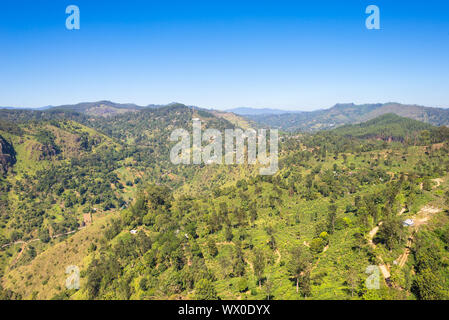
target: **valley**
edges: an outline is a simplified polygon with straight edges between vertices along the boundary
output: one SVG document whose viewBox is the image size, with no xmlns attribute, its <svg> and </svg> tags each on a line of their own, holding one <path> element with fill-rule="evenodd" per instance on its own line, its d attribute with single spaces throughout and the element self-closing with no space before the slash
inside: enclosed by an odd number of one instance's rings
<svg viewBox="0 0 449 320">
<path fill-rule="evenodd" d="M 141 107 L 130 104 L 121 105 L 103 101 L 41 110 L 0 110 L 0 270 L 2 299 L 98 299 L 103 300 L 212 299 L 251 300 L 274 299 L 299 300 L 394 299 L 404 300 L 449 298 L 449 240 L 447 236 L 449 229 L 449 130 L 433 111 L 417 109 L 406 114 L 394 105 L 338 106 L 347 118 L 316 112 L 321 118 L 335 119 L 335 126 L 307 125 L 303 127 L 282 120 L 283 114 L 271 115 L 283 123 L 279 147 L 279 171 L 272 176 L 261 176 L 257 165 L 217 164 L 175 165 L 170 162 L 170 133 L 177 128 L 192 130 L 192 118 L 200 118 L 203 129 L 259 128 L 269 124 L 260 115 L 240 116 L 236 114 L 188 107 L 181 104 Z M 366 268 L 381 265 L 380 289 L 366 287 Z M 66 289 L 67 267 L 72 265 L 80 269 L 80 290 Z M 406 219 L 414 220 L 414 227 L 403 226 Z"/>
</svg>

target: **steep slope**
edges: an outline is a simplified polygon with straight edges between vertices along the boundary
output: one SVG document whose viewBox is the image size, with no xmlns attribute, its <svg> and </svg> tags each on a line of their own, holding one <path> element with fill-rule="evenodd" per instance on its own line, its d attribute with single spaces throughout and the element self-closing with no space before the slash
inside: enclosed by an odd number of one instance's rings
<svg viewBox="0 0 449 320">
<path fill-rule="evenodd" d="M 51 240 L 53 236 L 68 233 L 75 233 L 74 239 L 85 231 L 76 231 L 87 222 L 86 215 L 90 215 L 95 220 L 103 214 L 112 215 L 132 201 L 144 181 L 153 181 L 159 184 L 164 183 L 173 187 L 185 186 L 189 181 L 195 181 L 189 191 L 194 194 L 211 187 L 211 181 L 215 175 L 227 176 L 227 181 L 240 178 L 239 171 L 227 166 L 220 169 L 201 166 L 173 166 L 167 158 L 171 144 L 168 137 L 174 129 L 183 128 L 191 130 L 192 118 L 201 118 L 204 128 L 222 129 L 235 127 L 230 121 L 203 110 L 194 109 L 175 104 L 168 107 L 148 109 L 103 117 L 81 117 L 77 112 L 52 110 L 43 112 L 37 111 L 14 110 L 3 113 L 5 119 L 14 119 L 2 123 L 2 128 L 17 147 L 17 163 L 16 174 L 7 176 L 8 185 L 2 186 L 2 204 L 6 206 L 0 209 L 0 245 L 4 246 L 0 253 L 0 269 L 7 267 L 6 273 L 21 283 L 19 291 L 24 298 L 33 298 L 34 289 L 54 282 L 53 277 L 48 278 L 40 272 L 41 278 L 32 280 L 21 278 L 26 269 L 37 267 L 39 271 L 67 266 L 53 264 L 56 255 L 61 254 L 59 249 L 53 249 L 56 239 Z M 54 271 L 59 282 L 64 276 L 64 269 Z M 37 297 L 52 298 L 54 288 Z M 82 245 L 83 255 L 76 255 L 83 259 L 88 243 Z M 239 117 L 229 114 L 236 123 L 240 122 Z M 78 261 L 63 258 L 61 262 Z M 96 236 L 89 236 L 90 242 Z M 39 263 L 44 259 L 44 267 Z M 218 179 L 215 184 L 222 185 Z M 76 119 L 83 123 L 76 122 L 71 119 Z M 3 196 L 9 199 L 3 202 Z M 34 259 L 37 252 L 39 259 Z"/>
<path fill-rule="evenodd" d="M 14 174 L 9 174 L 4 177 L 7 188 L 3 188 L 5 200 L 0 209 L 0 240 L 1 244 L 40 237 L 44 239 L 49 235 L 74 230 L 83 223 L 82 213 L 89 213 L 95 208 L 106 211 L 114 207 L 121 207 L 125 201 L 122 194 L 116 192 L 121 186 L 125 191 L 125 181 L 121 181 L 117 170 L 126 156 L 122 147 L 104 135 L 73 121 L 52 121 L 48 122 L 32 123 L 20 126 L 20 135 L 5 133 L 14 146 Z"/>
<path fill-rule="evenodd" d="M 242 128 L 245 129 L 254 128 L 255 124 L 251 121 L 249 121 L 242 117 L 237 115 L 237 114 L 229 112 L 215 111 L 210 111 L 212 114 L 219 118 L 223 118 L 231 123 L 236 127 Z"/>
<path fill-rule="evenodd" d="M 6 173 L 9 169 L 11 167 L 15 164 L 16 160 L 15 155 L 15 151 L 12 145 L 7 141 L 0 135 L 0 176 L 6 174 Z"/>
<path fill-rule="evenodd" d="M 78 113 L 51 111 L 4 110 L 0 128 L 8 140 L 2 138 L 2 168 L 9 168 L 13 162 L 10 146 L 6 141 L 12 141 L 17 158 L 14 173 L 8 175 L 1 181 L 2 203 L 0 210 L 0 244 L 36 238 L 46 238 L 53 233 L 59 233 L 74 230 L 84 222 L 83 214 L 114 211 L 127 205 L 134 197 L 140 185 L 144 181 L 163 183 L 175 188 L 185 185 L 192 180 L 202 180 L 189 192 L 199 192 L 212 187 L 214 175 L 232 175 L 238 178 L 228 167 L 210 172 L 210 167 L 200 166 L 175 166 L 170 162 L 169 153 L 175 142 L 170 142 L 169 136 L 173 130 L 181 128 L 191 130 L 193 118 L 201 118 L 204 128 L 214 128 L 220 130 L 235 127 L 232 123 L 209 112 L 202 110 L 193 110 L 183 105 L 174 105 L 167 107 L 146 109 L 107 117 L 81 117 Z"/>
<path fill-rule="evenodd" d="M 42 245 L 39 241 L 29 242 L 25 247 L 21 244 L 14 247 L 23 247 L 25 251 L 23 255 L 28 255 L 30 251 L 37 250 L 41 251 L 35 258 L 30 261 L 26 262 L 19 260 L 14 264 L 8 267 L 5 271 L 8 276 L 3 279 L 2 283 L 3 287 L 10 288 L 15 292 L 19 292 L 23 299 L 51 299 L 61 291 L 64 286 L 67 277 L 66 270 L 68 266 L 76 266 L 82 269 L 86 268 L 89 261 L 88 256 L 95 247 L 100 245 L 103 236 L 102 232 L 113 219 L 118 217 L 117 212 L 112 214 L 99 216 L 94 219 L 92 224 L 72 235 L 54 239 L 47 250 L 42 251 Z"/>
</svg>

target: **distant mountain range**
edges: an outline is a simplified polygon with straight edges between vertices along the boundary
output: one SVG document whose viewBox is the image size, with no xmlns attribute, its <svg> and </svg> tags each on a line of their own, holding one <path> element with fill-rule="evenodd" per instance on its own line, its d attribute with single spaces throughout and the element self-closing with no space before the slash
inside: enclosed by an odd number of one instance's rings
<svg viewBox="0 0 449 320">
<path fill-rule="evenodd" d="M 4 107 L 0 107 L 0 109 L 15 110 L 24 110 L 47 111 L 56 111 L 60 110 L 65 111 L 72 111 L 77 112 L 88 115 L 97 116 L 110 116 L 130 112 L 134 112 L 149 108 L 158 108 L 170 106 L 182 105 L 178 103 L 172 103 L 165 105 L 158 105 L 152 104 L 145 106 L 139 106 L 135 104 L 122 104 L 104 100 L 103 101 L 93 102 L 85 102 L 76 104 L 72 104 L 56 106 L 48 106 L 37 108 L 24 108 Z"/>
<path fill-rule="evenodd" d="M 109 101 L 101 101 L 97 102 L 91 102 L 81 103 L 74 105 L 64 105 L 50 108 L 50 110 L 68 110 L 94 116 L 110 116 L 129 112 L 133 112 L 141 110 L 145 108 L 134 104 L 122 104 L 116 103 Z"/>
<path fill-rule="evenodd" d="M 48 106 L 37 108 L 26 108 L 4 107 L 0 107 L 0 109 L 5 109 L 12 110 L 16 109 L 23 110 L 36 110 L 40 111 L 49 110 L 58 110 L 73 111 L 91 115 L 109 115 L 121 113 L 137 111 L 147 108 L 157 108 L 171 106 L 183 105 L 183 104 L 175 102 L 167 104 L 152 104 L 145 106 L 140 106 L 132 103 L 124 104 L 116 103 L 111 101 L 103 100 L 104 101 L 90 102 L 86 102 L 75 104 L 71 104 L 56 106 Z M 272 109 L 266 108 L 260 109 L 243 107 L 245 108 L 236 108 L 228 110 L 220 110 L 220 111 L 243 116 L 258 115 L 277 115 L 291 113 L 300 113 L 303 111 L 290 111 L 278 109 Z M 193 106 L 188 106 L 198 109 L 206 110 L 206 109 Z M 213 109 L 207 109 L 210 111 L 216 111 Z"/>
<path fill-rule="evenodd" d="M 227 112 L 231 112 L 235 114 L 243 116 L 264 115 L 277 115 L 293 113 L 295 114 L 298 113 L 302 113 L 302 111 L 290 111 L 278 109 L 263 108 L 261 109 L 254 108 L 240 107 L 242 108 L 237 108 L 225 110 Z"/>
<path fill-rule="evenodd" d="M 294 113 L 272 114 L 246 115 L 245 117 L 258 123 L 263 126 L 280 129 L 286 131 L 304 131 L 309 132 L 332 129 L 347 124 L 355 124 L 367 121 L 383 115 L 392 113 L 402 117 L 408 118 L 438 126 L 449 125 L 449 109 L 433 108 L 415 105 L 407 105 L 396 103 L 372 104 L 356 105 L 351 103 L 349 104 L 338 104 L 329 109 L 309 112 Z"/>
<path fill-rule="evenodd" d="M 396 103 L 354 105 L 352 102 L 347 104 L 337 104 L 331 108 L 314 111 L 289 111 L 278 109 L 235 108 L 222 112 L 217 112 L 222 117 L 232 118 L 233 114 L 242 121 L 233 118 L 234 122 L 248 121 L 263 127 L 277 128 L 284 131 L 297 131 L 312 132 L 333 129 L 345 125 L 362 123 L 386 114 L 395 114 L 399 116 L 438 126 L 449 125 L 449 109 L 434 108 L 415 105 L 408 105 Z M 51 112 L 74 112 L 85 115 L 107 117 L 130 112 L 138 112 L 147 109 L 155 109 L 165 107 L 178 106 L 189 107 L 198 110 L 209 111 L 206 109 L 188 106 L 178 103 L 172 103 L 165 105 L 152 104 L 145 106 L 141 106 L 134 104 L 122 104 L 109 101 L 100 101 L 96 102 L 86 102 L 72 105 L 50 106 L 34 109 L 0 108 L 10 110 L 29 110 Z"/>
</svg>

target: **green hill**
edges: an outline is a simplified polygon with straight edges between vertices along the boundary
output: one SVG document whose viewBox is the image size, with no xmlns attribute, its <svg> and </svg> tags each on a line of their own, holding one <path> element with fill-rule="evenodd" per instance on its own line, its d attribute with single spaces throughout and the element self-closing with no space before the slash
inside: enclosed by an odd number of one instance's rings
<svg viewBox="0 0 449 320">
<path fill-rule="evenodd" d="M 449 109 L 431 108 L 414 105 L 406 105 L 395 103 L 387 103 L 385 104 L 367 104 L 363 105 L 347 104 L 338 104 L 329 109 L 310 112 L 294 113 L 287 113 L 276 115 L 271 114 L 263 115 L 245 116 L 248 118 L 262 125 L 281 129 L 285 131 L 294 131 L 313 132 L 332 129 L 343 125 L 361 123 L 378 117 L 385 114 L 393 113 L 400 116 L 428 123 L 437 126 L 449 125 Z"/>
<path fill-rule="evenodd" d="M 335 134 L 359 138 L 374 138 L 384 140 L 404 140 L 408 138 L 416 138 L 422 130 L 429 130 L 433 128 L 433 126 L 422 122 L 407 118 L 401 117 L 395 114 L 389 113 L 363 123 L 343 126 L 332 131 Z"/>
</svg>

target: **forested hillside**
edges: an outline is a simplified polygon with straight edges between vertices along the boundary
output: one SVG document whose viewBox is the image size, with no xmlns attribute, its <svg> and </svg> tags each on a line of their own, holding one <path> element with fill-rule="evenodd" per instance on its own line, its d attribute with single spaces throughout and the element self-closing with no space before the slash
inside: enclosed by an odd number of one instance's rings
<svg viewBox="0 0 449 320">
<path fill-rule="evenodd" d="M 279 161 L 280 171 L 273 176 L 260 176 L 254 166 L 196 165 L 174 166 L 169 160 L 169 135 L 176 127 L 191 130 L 192 118 L 200 118 L 205 128 L 225 129 L 252 125 L 240 117 L 175 105 L 146 108 L 115 106 L 127 112 L 103 112 L 106 108 L 88 106 L 75 110 L 61 108 L 42 111 L 0 110 L 0 135 L 2 160 L 0 222 L 0 260 L 1 276 L 0 299 L 415 299 L 449 299 L 449 240 L 447 236 L 449 195 L 449 129 L 389 114 L 361 123 L 315 133 L 286 134 L 281 136 Z M 66 267 L 74 264 L 81 269 L 81 286 L 79 290 L 65 289 Z M 378 266 L 380 271 L 380 289 L 366 288 L 368 266 Z M 413 226 L 403 226 L 406 219 L 414 220 Z"/>
<path fill-rule="evenodd" d="M 445 109 L 424 107 L 415 105 L 406 105 L 395 103 L 387 103 L 385 104 L 367 104 L 363 105 L 347 104 L 338 104 L 331 108 L 309 112 L 295 113 L 267 114 L 247 115 L 246 117 L 265 126 L 280 129 L 286 131 L 316 132 L 316 131 L 333 129 L 339 126 L 364 122 L 378 117 L 383 115 L 392 113 L 402 117 L 408 118 L 438 126 L 449 125 L 449 111 Z"/>
</svg>

